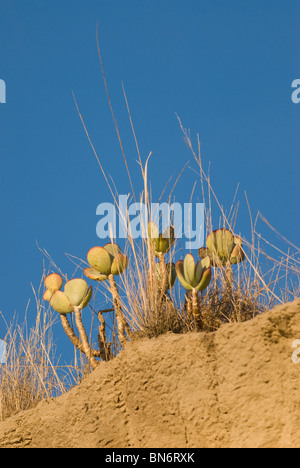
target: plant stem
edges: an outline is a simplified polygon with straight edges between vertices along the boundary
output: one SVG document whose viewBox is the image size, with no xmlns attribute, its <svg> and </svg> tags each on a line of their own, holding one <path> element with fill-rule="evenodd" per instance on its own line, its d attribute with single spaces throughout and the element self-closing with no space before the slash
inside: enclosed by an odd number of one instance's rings
<svg viewBox="0 0 300 468">
<path fill-rule="evenodd" d="M 203 327 L 202 317 L 201 315 L 200 308 L 198 291 L 195 289 L 193 289 L 192 292 L 192 306 L 195 323 L 197 333 L 198 332 L 202 331 Z"/>
<path fill-rule="evenodd" d="M 109 346 L 107 343 L 106 333 L 105 328 L 105 320 L 102 314 L 102 310 L 98 312 L 98 317 L 101 324 L 99 328 L 99 333 L 98 338 L 100 357 L 101 355 L 102 360 L 107 361 L 109 361 L 111 357 L 111 354 Z"/>
<path fill-rule="evenodd" d="M 230 262 L 229 260 L 226 264 L 225 275 L 225 296 L 227 301 L 232 303 L 233 297 L 233 287 L 234 283 L 233 278 L 233 274 L 232 267 Z"/>
<path fill-rule="evenodd" d="M 87 357 L 89 363 L 93 369 L 96 369 L 98 365 L 98 361 L 96 360 L 94 356 L 90 345 L 88 339 L 82 320 L 81 312 L 79 308 L 78 307 L 74 307 L 76 325 L 78 329 L 82 344 L 82 346 L 83 350 Z"/>
<path fill-rule="evenodd" d="M 160 270 L 161 276 L 161 283 L 160 287 L 161 291 L 161 295 L 163 296 L 167 293 L 168 287 L 168 275 L 167 268 L 164 256 L 162 253 L 159 253 Z"/>
<path fill-rule="evenodd" d="M 82 344 L 80 340 L 76 335 L 72 327 L 70 325 L 67 316 L 63 314 L 60 314 L 61 322 L 65 332 L 68 337 L 74 346 L 80 350 L 82 352 L 84 352 L 82 346 Z"/>
<path fill-rule="evenodd" d="M 122 311 L 120 298 L 118 289 L 113 275 L 111 273 L 109 276 L 110 290 L 112 295 L 115 311 L 118 331 L 120 343 L 123 345 L 127 340 L 125 330 L 126 328 L 127 333 L 130 333 L 130 328 L 124 316 Z"/>
<path fill-rule="evenodd" d="M 70 324 L 68 319 L 66 315 L 62 314 L 60 314 L 61 322 L 65 332 L 68 337 L 74 346 L 80 351 L 84 354 L 85 354 L 81 340 L 77 337 L 73 329 Z M 100 355 L 100 351 L 94 350 L 92 350 L 93 355 L 96 357 L 101 357 Z"/>
<path fill-rule="evenodd" d="M 186 312 L 187 316 L 187 320 L 190 325 L 192 314 L 193 314 L 192 301 L 191 297 L 190 292 L 186 292 L 185 297 L 185 305 L 184 305 Z"/>
<path fill-rule="evenodd" d="M 229 286 L 232 288 L 233 284 L 233 276 L 232 267 L 230 262 L 229 260 L 226 264 L 226 268 L 225 273 L 226 280 Z"/>
</svg>

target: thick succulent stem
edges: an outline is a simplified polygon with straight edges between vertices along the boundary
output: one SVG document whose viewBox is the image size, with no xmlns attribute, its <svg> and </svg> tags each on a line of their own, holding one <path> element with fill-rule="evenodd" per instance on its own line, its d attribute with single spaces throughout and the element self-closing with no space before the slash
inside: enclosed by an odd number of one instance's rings
<svg viewBox="0 0 300 468">
<path fill-rule="evenodd" d="M 163 296 L 167 293 L 168 287 L 168 275 L 167 268 L 165 260 L 164 255 L 163 253 L 159 253 L 160 270 L 161 274 L 161 281 L 160 288 L 162 297 Z"/>
<path fill-rule="evenodd" d="M 117 327 L 119 336 L 119 339 L 122 345 L 126 342 L 127 339 L 125 331 L 126 330 L 128 334 L 130 332 L 130 328 L 124 316 L 122 311 L 120 298 L 118 289 L 113 275 L 111 273 L 109 276 L 110 290 L 112 295 L 115 311 L 117 323 Z"/>
<path fill-rule="evenodd" d="M 68 337 L 73 345 L 80 351 L 84 354 L 85 354 L 81 340 L 77 337 L 73 329 L 70 324 L 68 319 L 66 315 L 62 314 L 60 314 L 61 322 L 65 332 Z M 93 350 L 92 348 L 92 352 L 95 357 L 101 357 L 100 352 L 101 351 Z"/>
<path fill-rule="evenodd" d="M 232 286 L 233 282 L 233 276 L 232 267 L 230 262 L 229 260 L 226 264 L 226 268 L 225 273 L 226 280 L 228 284 L 228 285 Z"/>
<path fill-rule="evenodd" d="M 81 352 L 85 352 L 83 350 L 82 344 L 80 340 L 76 335 L 68 320 L 67 316 L 63 314 L 60 314 L 62 325 L 66 334 L 74 346 L 80 350 Z"/>
<path fill-rule="evenodd" d="M 93 354 L 92 349 L 89 343 L 88 339 L 82 320 L 81 312 L 79 308 L 78 307 L 74 307 L 76 325 L 78 329 L 82 344 L 82 348 L 87 357 L 89 363 L 93 369 L 96 369 L 98 365 L 98 361 L 95 358 Z"/>
<path fill-rule="evenodd" d="M 99 333 L 98 338 L 100 357 L 101 355 L 102 360 L 107 361 L 109 361 L 111 357 L 111 353 L 109 345 L 107 343 L 106 333 L 105 326 L 105 320 L 101 311 L 98 312 L 98 317 L 101 324 L 99 328 Z"/>
<path fill-rule="evenodd" d="M 201 313 L 200 308 L 199 298 L 199 294 L 197 290 L 193 288 L 192 293 L 192 307 L 195 323 L 197 333 L 198 332 L 202 331 L 203 325 Z"/>
<path fill-rule="evenodd" d="M 191 292 L 186 292 L 185 297 L 185 304 L 184 306 L 186 311 L 187 317 L 188 324 L 189 322 L 190 324 L 193 313 L 192 300 L 190 293 Z"/>
<path fill-rule="evenodd" d="M 228 301 L 232 301 L 233 297 L 233 283 L 234 283 L 232 267 L 230 262 L 229 260 L 226 264 L 225 275 L 225 296 Z"/>
</svg>

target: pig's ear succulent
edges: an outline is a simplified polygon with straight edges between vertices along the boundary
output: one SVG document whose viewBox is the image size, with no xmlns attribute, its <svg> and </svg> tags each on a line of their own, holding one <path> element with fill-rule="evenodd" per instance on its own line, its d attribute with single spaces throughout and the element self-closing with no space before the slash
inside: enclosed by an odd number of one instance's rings
<svg viewBox="0 0 300 468">
<path fill-rule="evenodd" d="M 65 315 L 74 311 L 74 308 L 71 302 L 65 294 L 61 291 L 56 291 L 52 296 L 50 300 L 50 304 L 53 309 L 60 314 L 61 314 Z"/>
<path fill-rule="evenodd" d="M 52 293 L 47 289 L 46 289 L 43 295 L 43 298 L 44 300 L 49 302 L 53 293 Z"/>
<path fill-rule="evenodd" d="M 151 241 L 151 244 L 157 258 L 161 256 L 161 255 L 165 255 L 171 248 L 175 241 L 175 235 L 174 228 L 171 226 L 167 228 L 164 232 L 160 234 L 157 225 L 151 220 L 148 225 L 148 234 Z"/>
<path fill-rule="evenodd" d="M 245 260 L 245 254 L 242 247 L 242 240 L 240 237 L 236 236 L 234 236 L 234 244 L 235 244 L 230 257 L 230 263 L 232 264 L 236 264 L 241 262 Z"/>
<path fill-rule="evenodd" d="M 211 271 L 210 260 L 209 256 L 196 263 L 192 254 L 187 254 L 184 261 L 180 260 L 176 263 L 176 271 L 178 279 L 186 290 L 202 291 L 207 288 L 210 282 L 212 274 Z"/>
<path fill-rule="evenodd" d="M 122 343 L 127 340 L 125 331 L 129 333 L 129 327 L 122 311 L 120 297 L 117 285 L 114 276 L 118 275 L 124 272 L 128 265 L 128 260 L 127 256 L 123 254 L 119 246 L 116 244 L 109 243 L 102 247 L 94 247 L 90 249 L 87 255 L 87 259 L 90 267 L 84 269 L 84 274 L 89 278 L 96 281 L 102 281 L 109 280 L 111 295 L 112 293 L 114 307 L 117 321 L 117 325 L 120 342 Z"/>
<path fill-rule="evenodd" d="M 124 272 L 128 266 L 128 260 L 127 256 L 126 256 L 121 253 L 114 258 L 112 265 L 111 270 L 112 275 L 118 275 Z"/>
<path fill-rule="evenodd" d="M 56 273 L 52 273 L 46 277 L 44 282 L 46 289 L 45 294 L 44 292 L 43 298 L 44 300 L 49 301 L 54 293 L 60 290 L 63 284 L 63 280 L 61 276 L 60 275 Z"/>
<path fill-rule="evenodd" d="M 64 291 L 65 295 L 67 296 L 74 307 L 78 307 L 80 309 L 87 305 L 91 297 L 92 291 L 92 287 L 89 288 L 88 285 L 84 279 L 77 278 L 69 281 L 65 284 Z"/>
<path fill-rule="evenodd" d="M 84 268 L 84 274 L 89 278 L 98 281 L 104 281 L 108 279 L 109 275 L 118 275 L 124 272 L 128 265 L 128 259 L 121 251 L 120 247 L 116 244 L 110 244 L 105 245 L 104 247 L 95 247 L 89 250 L 87 257 L 88 263 L 92 266 L 89 268 Z"/>
<path fill-rule="evenodd" d="M 92 294 L 92 287 L 89 288 L 85 280 L 78 278 L 68 281 L 65 285 L 64 292 L 60 291 L 56 291 L 52 296 L 50 300 L 50 304 L 58 313 L 63 314 L 67 314 L 72 312 L 76 309 L 81 309 L 85 308 L 88 304 L 91 298 Z"/>
<path fill-rule="evenodd" d="M 96 272 L 93 274 L 99 274 L 107 279 L 107 278 L 111 271 L 111 257 L 108 251 L 103 247 L 98 246 L 90 249 L 87 255 L 87 259 L 92 268 Z"/>
<path fill-rule="evenodd" d="M 206 243 L 207 247 L 199 248 L 199 255 L 202 259 L 209 255 L 211 262 L 214 267 L 218 267 L 223 266 L 229 263 L 232 264 L 236 264 L 241 262 L 245 259 L 245 255 L 242 246 L 242 242 L 241 238 L 233 235 L 230 230 L 224 229 L 219 229 L 212 232 L 208 235 Z"/>
<path fill-rule="evenodd" d="M 61 291 L 63 281 L 60 275 L 56 274 L 52 274 L 46 277 L 45 282 L 46 290 L 44 294 L 44 299 L 49 301 L 53 309 L 60 314 L 61 322 L 65 332 L 71 341 L 73 345 L 86 355 L 89 363 L 94 370 L 98 364 L 96 357 L 100 354 L 91 348 L 82 320 L 82 311 L 88 304 L 92 296 L 92 287 L 89 288 L 85 280 L 80 278 L 76 278 L 66 282 L 64 289 L 64 291 Z M 67 314 L 75 312 L 75 321 L 79 332 L 80 338 L 78 338 L 68 320 Z"/>
<path fill-rule="evenodd" d="M 167 289 L 171 289 L 174 285 L 176 281 L 177 277 L 175 266 L 175 264 L 173 263 L 169 263 L 166 265 L 167 273 Z M 162 279 L 161 269 L 161 265 L 160 263 L 156 263 L 156 271 L 157 277 L 159 282 L 162 282 L 163 278 Z"/>
<path fill-rule="evenodd" d="M 194 317 L 196 330 L 200 332 L 203 328 L 203 320 L 200 308 L 199 295 L 199 291 L 206 289 L 210 282 L 212 276 L 210 258 L 207 256 L 196 264 L 192 254 L 187 254 L 184 261 L 180 260 L 176 263 L 176 270 L 179 281 L 187 291 L 192 291 L 192 310 Z"/>
<path fill-rule="evenodd" d="M 86 277 L 95 281 L 104 281 L 108 279 L 108 277 L 107 275 L 103 275 L 93 268 L 91 267 L 89 268 L 85 268 L 83 271 Z"/>
<path fill-rule="evenodd" d="M 128 258 L 122 252 L 120 248 L 117 244 L 113 244 L 109 243 L 104 246 L 104 247 L 108 252 L 110 254 L 111 262 L 111 274 L 116 275 L 123 273 L 126 269 L 128 265 Z"/>
</svg>

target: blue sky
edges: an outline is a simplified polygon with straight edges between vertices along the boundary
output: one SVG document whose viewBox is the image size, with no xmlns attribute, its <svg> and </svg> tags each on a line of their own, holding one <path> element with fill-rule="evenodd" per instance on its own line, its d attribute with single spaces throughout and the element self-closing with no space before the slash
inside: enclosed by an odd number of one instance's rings
<svg viewBox="0 0 300 468">
<path fill-rule="evenodd" d="M 0 104 L 0 308 L 7 320 L 16 310 L 22 320 L 29 297 L 33 301 L 30 283 L 38 288 L 44 259 L 36 245 L 46 249 L 70 277 L 74 268 L 64 253 L 84 258 L 89 248 L 100 243 L 96 235 L 96 206 L 111 199 L 80 122 L 72 95 L 73 91 L 94 145 L 105 169 L 113 178 L 120 193 L 128 193 L 130 188 L 107 100 L 97 55 L 96 28 L 98 23 L 103 62 L 109 89 L 130 169 L 137 185 L 140 172 L 122 90 L 124 83 L 143 160 L 152 152 L 150 175 L 154 196 L 159 194 L 171 175 L 176 176 L 191 157 L 184 143 L 175 112 L 190 131 L 196 143 L 197 131 L 200 137 L 204 167 L 210 169 L 213 187 L 225 207 L 230 206 L 237 184 L 242 205 L 238 224 L 240 233 L 249 229 L 249 220 L 243 193 L 246 189 L 254 216 L 259 209 L 273 226 L 292 242 L 299 246 L 300 105 L 291 102 L 292 81 L 300 77 L 300 3 L 293 0 L 238 1 L 204 0 L 62 0 L 0 0 L 0 79 L 6 80 L 7 104 Z M 187 169 L 177 188 L 177 199 L 187 202 L 197 175 Z M 200 185 L 196 198 L 201 201 Z M 29 313 L 34 314 L 33 303 Z"/>
</svg>

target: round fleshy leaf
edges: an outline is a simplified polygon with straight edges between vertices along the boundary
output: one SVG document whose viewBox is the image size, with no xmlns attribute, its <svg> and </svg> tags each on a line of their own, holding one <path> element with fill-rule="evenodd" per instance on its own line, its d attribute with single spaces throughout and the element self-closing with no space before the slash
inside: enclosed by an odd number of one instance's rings
<svg viewBox="0 0 300 468">
<path fill-rule="evenodd" d="M 204 268 L 209 268 L 211 265 L 211 260 L 209 256 L 207 256 L 203 259 L 202 259 L 200 263 L 201 263 L 203 269 Z"/>
<path fill-rule="evenodd" d="M 175 265 L 174 263 L 171 263 L 167 264 L 168 279 L 169 289 L 171 289 L 174 285 L 176 281 L 177 277 Z"/>
<path fill-rule="evenodd" d="M 152 221 L 150 221 L 148 225 L 148 234 L 151 239 L 158 239 L 159 237 L 159 230 L 156 224 Z"/>
<path fill-rule="evenodd" d="M 53 293 L 61 289 L 62 285 L 63 285 L 63 281 L 62 277 L 58 274 L 56 273 L 52 273 L 46 277 L 44 283 L 45 283 L 45 287 L 51 292 Z"/>
<path fill-rule="evenodd" d="M 214 231 L 208 235 L 206 243 L 208 248 L 210 249 L 212 253 L 218 257 L 223 262 L 229 259 L 231 254 L 234 247 L 234 237 L 230 230 L 224 229 L 219 229 Z"/>
<path fill-rule="evenodd" d="M 198 254 L 201 259 L 203 259 L 211 254 L 211 252 L 208 248 L 204 247 L 203 247 L 199 249 Z"/>
<path fill-rule="evenodd" d="M 111 256 L 107 250 L 108 249 L 106 249 L 102 247 L 95 247 L 91 249 L 90 249 L 87 255 L 87 259 L 92 268 L 104 275 L 109 275 L 111 271 L 111 265 L 112 263 Z"/>
<path fill-rule="evenodd" d="M 148 226 L 148 232 L 151 242 L 153 248 L 155 252 L 156 257 L 158 257 L 162 254 L 166 254 L 171 248 L 175 241 L 175 232 L 173 226 L 169 227 L 160 235 L 156 224 L 151 221 Z"/>
<path fill-rule="evenodd" d="M 210 264 L 215 267 L 220 267 L 224 264 L 226 264 L 226 261 L 221 261 L 217 254 L 214 253 L 207 248 L 203 247 L 204 248 L 199 249 L 199 257 L 202 259 L 206 259 L 204 258 L 209 257 L 210 261 Z"/>
<path fill-rule="evenodd" d="M 170 244 L 172 245 L 174 243 L 175 239 L 175 234 L 174 227 L 170 226 L 163 231 L 162 236 L 164 238 L 168 239 Z"/>
<path fill-rule="evenodd" d="M 234 248 L 230 257 L 230 263 L 232 264 L 236 264 L 241 262 L 245 260 L 245 254 L 241 246 L 242 245 L 237 244 Z"/>
<path fill-rule="evenodd" d="M 73 312 L 74 308 L 69 299 L 62 291 L 56 291 L 52 296 L 50 300 L 50 304 L 54 310 L 61 314 L 65 314 Z"/>
<path fill-rule="evenodd" d="M 95 269 L 90 267 L 91 268 L 85 268 L 83 271 L 85 275 L 86 276 L 90 279 L 97 281 L 104 281 L 108 279 L 108 276 L 100 273 L 96 270 Z"/>
<path fill-rule="evenodd" d="M 219 255 L 221 259 L 228 259 L 230 256 L 233 250 L 234 246 L 234 237 L 232 233 L 228 230 L 224 229 L 222 231 L 221 239 L 222 251 L 220 251 Z"/>
<path fill-rule="evenodd" d="M 88 286 L 87 282 L 83 279 L 79 278 L 76 278 L 69 281 L 65 284 L 64 292 L 65 294 L 69 299 L 71 303 L 74 307 L 78 307 L 83 301 L 87 294 L 88 290 Z"/>
<path fill-rule="evenodd" d="M 234 236 L 234 244 L 236 245 L 240 245 L 241 247 L 243 242 L 242 239 L 238 236 Z"/>
<path fill-rule="evenodd" d="M 206 241 L 207 247 L 211 252 L 215 252 L 216 254 L 216 243 L 215 241 L 216 231 L 212 231 L 207 237 Z"/>
<path fill-rule="evenodd" d="M 176 263 L 175 267 L 177 275 L 178 278 L 183 287 L 187 290 L 192 290 L 193 288 L 186 280 L 184 274 L 184 262 L 181 260 L 180 260 Z"/>
<path fill-rule="evenodd" d="M 160 238 L 156 238 L 158 239 L 152 239 L 151 241 L 152 247 L 154 250 L 156 258 L 157 257 L 159 257 L 161 253 L 160 248 Z"/>
<path fill-rule="evenodd" d="M 197 284 L 195 275 L 196 273 L 196 266 L 194 258 L 192 254 L 188 254 L 185 256 L 184 263 L 184 276 L 186 281 L 193 287 Z"/>
<path fill-rule="evenodd" d="M 206 289 L 211 281 L 212 273 L 211 267 L 209 267 L 203 272 L 202 277 L 200 282 L 196 287 L 195 289 L 198 291 L 202 291 Z"/>
<path fill-rule="evenodd" d="M 204 270 L 205 272 L 205 266 L 204 268 L 201 262 L 202 261 L 198 261 L 196 265 L 195 274 L 196 285 L 198 285 L 200 283 Z"/>
<path fill-rule="evenodd" d="M 47 289 L 46 290 L 43 295 L 43 299 L 49 302 L 51 298 L 53 293 Z"/>
<path fill-rule="evenodd" d="M 159 243 L 158 252 L 164 254 L 168 252 L 170 246 L 168 238 L 164 238 L 162 233 L 161 235 L 160 233 L 159 239 Z"/>
<path fill-rule="evenodd" d="M 88 290 L 87 294 L 82 302 L 79 306 L 80 309 L 84 309 L 89 303 L 92 296 L 92 292 L 93 292 L 92 286 L 90 286 L 90 288 Z"/>
<path fill-rule="evenodd" d="M 124 272 L 128 265 L 128 260 L 127 256 L 126 256 L 121 253 L 117 255 L 116 256 L 113 261 L 111 269 L 111 273 L 114 275 L 118 275 Z"/>
<path fill-rule="evenodd" d="M 167 253 L 175 242 L 175 237 L 174 228 L 171 226 L 169 226 L 161 235 L 161 241 L 163 250 L 161 250 L 163 253 Z"/>
<path fill-rule="evenodd" d="M 111 256 L 111 261 L 118 255 L 122 253 L 120 247 L 116 244 L 109 243 L 104 246 L 104 250 L 105 248 Z"/>
</svg>

